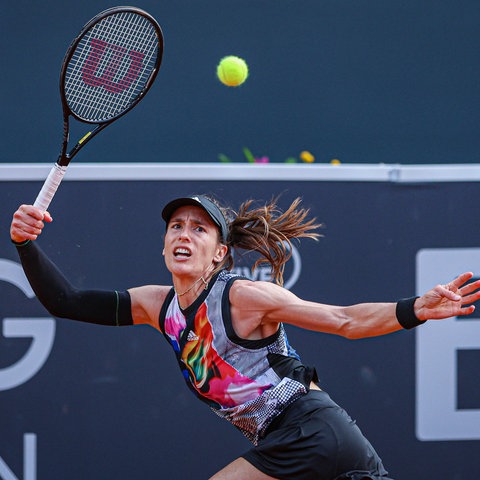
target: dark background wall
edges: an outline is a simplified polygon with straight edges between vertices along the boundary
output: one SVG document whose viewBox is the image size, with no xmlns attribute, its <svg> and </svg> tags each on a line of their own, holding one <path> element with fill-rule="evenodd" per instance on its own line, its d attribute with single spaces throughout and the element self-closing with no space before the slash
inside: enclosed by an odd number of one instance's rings
<svg viewBox="0 0 480 480">
<path fill-rule="evenodd" d="M 417 254 L 422 249 L 472 248 L 470 261 L 449 268 L 454 275 L 468 269 L 480 272 L 479 228 L 476 203 L 467 200 L 479 197 L 479 183 L 397 184 L 386 182 L 257 182 L 235 181 L 209 182 L 157 181 L 131 181 L 63 182 L 51 207 L 55 220 L 45 231 L 39 243 L 75 285 L 87 288 L 122 289 L 142 284 L 171 282 L 161 259 L 163 226 L 159 218 L 159 206 L 168 198 L 197 191 L 213 192 L 233 207 L 246 197 L 266 199 L 282 191 L 282 207 L 298 195 L 326 227 L 321 242 L 305 241 L 299 246 L 301 274 L 291 291 L 309 300 L 342 305 L 365 301 L 391 301 L 416 294 Z M 35 480 L 21 476 L 25 450 L 21 441 L 28 432 L 36 435 L 38 480 L 131 479 L 177 478 L 203 480 L 250 447 L 247 441 L 226 422 L 219 419 L 191 394 L 184 384 L 172 352 L 160 334 L 149 328 L 107 328 L 57 319 L 53 348 L 44 365 L 29 381 L 0 392 L 0 456 L 21 480 Z M 460 413 L 476 412 L 477 436 L 461 435 L 454 441 L 420 441 L 416 434 L 416 364 L 415 330 L 377 338 L 354 341 L 288 327 L 288 336 L 306 364 L 317 365 L 322 387 L 356 419 L 396 480 L 473 480 L 480 470 L 478 454 L 480 434 L 480 393 L 478 381 L 480 330 L 477 325 L 476 348 L 458 351 L 461 361 L 452 369 L 458 380 L 443 394 L 458 399 L 456 407 Z M 0 282 L 0 319 L 49 318 L 35 297 L 29 300 L 10 280 Z M 8 226 L 12 212 L 20 202 L 35 196 L 41 182 L 0 182 L 1 225 Z M 0 338 L 0 386 L 3 370 L 21 360 L 30 347 L 32 332 L 27 330 L 26 338 Z M 19 262 L 5 230 L 0 241 L 1 259 Z M 449 281 L 451 274 L 443 274 L 445 260 L 433 267 L 433 283 Z M 444 421 L 434 398 L 427 407 L 441 425 Z M 430 357 L 434 357 L 441 342 L 439 338 L 429 342 Z M 435 371 L 439 382 L 443 382 L 444 371 Z M 478 323 L 478 312 L 469 321 Z"/>
<path fill-rule="evenodd" d="M 479 91 L 480 3 L 475 0 L 385 0 L 207 0 L 144 0 L 136 4 L 152 13 L 163 27 L 166 44 L 165 56 L 158 82 L 141 105 L 81 154 L 76 161 L 216 162 L 221 152 L 235 161 L 245 161 L 241 149 L 246 146 L 257 156 L 268 156 L 272 162 L 281 162 L 308 149 L 320 163 L 336 158 L 346 163 L 477 163 L 480 147 Z M 98 12 L 113 5 L 109 0 L 4 1 L 0 21 L 2 135 L 1 162 L 55 160 L 61 138 L 61 113 L 57 90 L 60 66 L 67 46 L 83 24 Z M 241 88 L 229 89 L 215 79 L 215 67 L 220 57 L 231 53 L 244 57 L 250 65 L 251 77 Z"/>
</svg>

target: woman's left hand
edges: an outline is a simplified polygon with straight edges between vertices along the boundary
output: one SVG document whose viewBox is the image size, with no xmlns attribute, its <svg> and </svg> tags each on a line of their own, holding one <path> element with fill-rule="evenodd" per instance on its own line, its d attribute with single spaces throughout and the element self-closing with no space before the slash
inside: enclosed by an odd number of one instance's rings
<svg viewBox="0 0 480 480">
<path fill-rule="evenodd" d="M 471 283 L 467 283 L 473 276 L 473 272 L 467 272 L 462 274 L 446 285 L 438 285 L 417 299 L 414 306 L 415 314 L 419 320 L 441 319 L 472 314 L 475 309 L 473 303 L 480 299 L 480 280 Z"/>
</svg>

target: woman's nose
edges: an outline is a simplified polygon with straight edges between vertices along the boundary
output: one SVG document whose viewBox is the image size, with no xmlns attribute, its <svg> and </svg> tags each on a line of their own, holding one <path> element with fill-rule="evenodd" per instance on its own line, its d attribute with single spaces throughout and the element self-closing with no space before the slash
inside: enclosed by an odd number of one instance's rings
<svg viewBox="0 0 480 480">
<path fill-rule="evenodd" d="M 182 230 L 179 234 L 179 239 L 183 239 L 190 240 L 190 237 L 188 231 L 186 229 L 182 229 Z"/>
</svg>

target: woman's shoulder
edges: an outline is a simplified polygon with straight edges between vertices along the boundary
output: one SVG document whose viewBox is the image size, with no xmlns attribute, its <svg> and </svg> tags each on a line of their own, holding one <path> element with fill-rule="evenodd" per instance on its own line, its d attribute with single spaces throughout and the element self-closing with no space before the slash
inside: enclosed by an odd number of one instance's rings
<svg viewBox="0 0 480 480">
<path fill-rule="evenodd" d="M 131 298 L 132 308 L 132 314 L 134 319 L 134 323 L 138 324 L 145 323 L 156 326 L 159 316 L 160 310 L 165 300 L 172 289 L 172 286 L 156 285 L 145 285 L 138 287 L 132 288 L 128 290 Z"/>
<path fill-rule="evenodd" d="M 264 301 L 271 296 L 281 296 L 285 294 L 286 290 L 278 285 L 271 282 L 256 280 L 252 280 L 244 278 L 238 278 L 233 283 L 230 290 L 230 300 L 239 304 L 255 300 L 260 300 Z"/>
<path fill-rule="evenodd" d="M 161 285 L 156 285 L 153 284 L 149 285 L 145 285 L 132 288 L 128 290 L 131 296 L 136 296 L 146 298 L 150 298 L 155 297 L 153 298 L 157 299 L 161 297 L 165 298 L 171 290 L 173 286 Z"/>
</svg>

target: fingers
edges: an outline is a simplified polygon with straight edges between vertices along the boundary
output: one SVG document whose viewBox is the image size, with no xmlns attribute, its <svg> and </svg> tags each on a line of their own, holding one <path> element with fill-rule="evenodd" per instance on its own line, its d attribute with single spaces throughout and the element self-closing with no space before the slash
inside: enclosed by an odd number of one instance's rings
<svg viewBox="0 0 480 480">
<path fill-rule="evenodd" d="M 469 284 L 463 285 L 474 276 L 472 272 L 465 272 L 459 276 L 449 283 L 444 286 L 438 286 L 442 296 L 443 296 L 451 300 L 458 301 L 467 294 L 472 292 L 479 288 L 480 288 L 480 281 L 473 282 Z"/>
<path fill-rule="evenodd" d="M 458 290 L 458 292 L 462 297 L 462 304 L 467 305 L 474 303 L 480 299 L 480 280 L 476 280 L 476 281 L 468 283 Z M 474 275 L 472 274 L 468 279 L 469 279 Z M 463 313 L 466 314 L 468 313 Z"/>
<path fill-rule="evenodd" d="M 455 289 L 460 287 L 473 277 L 473 273 L 471 272 L 465 272 L 459 276 L 447 285 L 447 288 L 451 286 Z"/>
<path fill-rule="evenodd" d="M 44 213 L 39 209 L 31 205 L 23 205 L 14 213 L 11 225 L 10 232 L 12 240 L 16 242 L 22 242 L 28 240 L 35 240 L 41 233 L 44 227 L 44 220 L 50 223 L 52 219 L 51 215 L 47 212 Z"/>
<path fill-rule="evenodd" d="M 440 296 L 448 299 L 454 301 L 458 301 L 462 299 L 461 295 L 456 291 L 458 291 L 456 287 L 453 290 L 449 283 L 448 285 L 442 286 L 444 285 L 439 285 L 434 289 Z"/>
<path fill-rule="evenodd" d="M 462 294 L 462 304 L 466 305 L 474 303 L 480 300 L 480 290 L 476 289 L 479 287 L 472 289 L 473 293 L 469 294 L 471 292 L 467 291 Z"/>
<path fill-rule="evenodd" d="M 479 289 L 480 287 L 480 280 L 477 280 L 477 281 L 469 283 L 457 291 L 462 295 L 463 296 L 464 296 L 473 292 Z"/>
<path fill-rule="evenodd" d="M 472 314 L 475 310 L 475 306 L 471 305 L 471 306 L 460 309 L 456 316 L 461 316 L 468 315 Z"/>
<path fill-rule="evenodd" d="M 15 213 L 16 214 L 23 216 L 24 215 L 32 217 L 37 219 L 38 220 L 42 220 L 44 216 L 43 212 L 38 208 L 32 205 L 30 205 L 22 204 Z"/>
</svg>

